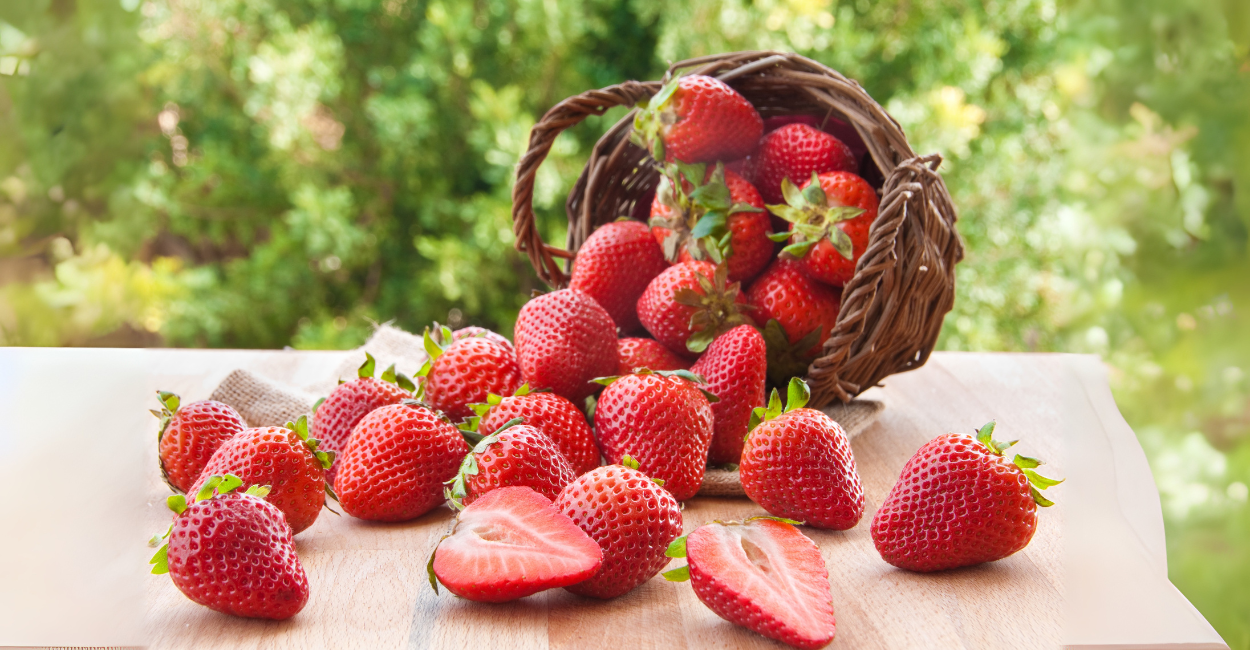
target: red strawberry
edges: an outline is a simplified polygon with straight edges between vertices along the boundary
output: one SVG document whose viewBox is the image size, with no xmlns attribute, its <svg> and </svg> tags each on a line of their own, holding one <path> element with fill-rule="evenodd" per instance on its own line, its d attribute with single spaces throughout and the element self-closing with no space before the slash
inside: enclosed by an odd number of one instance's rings
<svg viewBox="0 0 1250 650">
<path fill-rule="evenodd" d="M 618 340 L 618 352 L 620 359 L 617 375 L 631 374 L 635 371 L 644 368 L 652 370 L 670 370 L 689 369 L 690 361 L 673 354 L 663 345 L 654 339 L 636 338 L 624 338 Z"/>
<path fill-rule="evenodd" d="M 656 160 L 672 162 L 701 163 L 741 158 L 754 150 L 762 132 L 762 119 L 748 100 L 722 81 L 703 75 L 691 75 L 672 80 L 655 95 L 641 104 L 645 104 L 637 114 L 631 141 L 648 150 Z"/>
<path fill-rule="evenodd" d="M 670 165 L 667 174 L 663 176 L 652 204 L 650 222 L 655 239 L 661 244 L 665 258 L 669 261 L 710 260 L 727 264 L 729 269 L 728 281 L 746 281 L 757 275 L 768 263 L 773 256 L 775 246 L 771 238 L 770 219 L 758 192 L 750 182 L 719 164 L 711 168 L 701 165 Z M 697 188 L 691 183 L 701 183 Z"/>
<path fill-rule="evenodd" d="M 171 496 L 167 502 L 176 515 L 168 532 L 153 539 L 154 544 L 167 539 L 151 560 L 153 574 L 169 573 L 176 587 L 191 600 L 219 612 L 236 616 L 282 620 L 292 617 L 303 608 L 309 597 L 309 585 L 295 549 L 291 529 L 279 508 L 261 498 L 266 492 L 265 487 L 253 486 L 244 493 L 232 492 L 243 483 L 236 475 L 212 476 L 190 505 L 182 495 Z"/>
<path fill-rule="evenodd" d="M 162 405 L 161 411 L 150 410 L 160 421 L 160 430 L 158 434 L 159 464 L 166 483 L 178 493 L 186 492 L 199 476 L 206 463 L 221 444 L 247 427 L 242 417 L 230 406 L 221 402 L 209 400 L 194 402 L 180 408 L 180 399 L 176 394 L 158 390 L 158 398 Z"/>
<path fill-rule="evenodd" d="M 904 466 L 900 477 L 872 519 L 871 534 L 875 546 L 885 561 L 899 568 L 923 572 L 937 571 L 998 560 L 1022 550 L 1033 537 L 1037 522 L 1037 507 L 1054 505 L 1038 491 L 1063 482 L 1043 477 L 1034 470 L 1042 462 L 1019 454 L 1010 462 L 1001 454 L 1016 442 L 1001 443 L 992 439 L 994 421 L 979 429 L 976 437 L 954 433 L 940 435 L 922 446 Z"/>
<path fill-rule="evenodd" d="M 583 475 L 565 487 L 555 502 L 555 507 L 569 517 L 599 545 L 603 552 L 603 563 L 594 576 L 567 589 L 576 594 L 606 599 L 623 595 L 655 576 L 670 560 L 665 554 L 668 545 L 682 534 L 682 514 L 678 503 L 670 493 L 639 471 L 637 462 L 626 455 L 622 465 L 605 466 Z"/>
<path fill-rule="evenodd" d="M 704 525 L 685 538 L 679 538 L 670 548 L 669 555 L 676 557 L 688 556 L 688 566 L 664 573 L 667 579 L 678 581 L 689 579 L 697 597 L 721 618 L 797 648 L 814 649 L 827 645 L 835 637 L 836 625 L 826 566 L 818 547 L 788 521 L 767 517 L 754 517 L 742 522 L 720 522 Z"/>
<path fill-rule="evenodd" d="M 598 545 L 569 518 L 557 510 L 547 498 L 527 487 L 513 486 L 491 491 L 460 512 L 452 532 L 440 542 L 431 557 L 428 567 L 431 584 L 437 593 L 436 579 L 456 595 L 471 600 L 487 602 L 504 602 L 524 597 L 548 589 L 576 584 L 595 574 L 601 564 L 603 555 Z"/>
<path fill-rule="evenodd" d="M 641 472 L 665 482 L 664 487 L 679 501 L 692 497 L 699 489 L 707 463 L 707 453 L 713 434 L 713 415 L 708 399 L 694 382 L 700 379 L 686 371 L 660 372 L 644 372 L 603 380 L 608 385 L 598 399 L 595 414 L 595 431 L 604 454 L 610 464 L 620 464 L 626 454 L 639 460 Z"/>
<path fill-rule="evenodd" d="M 690 370 L 704 379 L 703 388 L 720 399 L 711 406 L 714 417 L 714 436 L 709 450 L 708 463 L 712 465 L 735 464 L 739 461 L 753 408 L 764 406 L 767 357 L 765 341 L 755 329 L 748 325 L 740 325 L 716 338 Z"/>
<path fill-rule="evenodd" d="M 365 415 L 377 408 L 412 398 L 412 392 L 416 387 L 411 379 L 401 373 L 396 373 L 394 365 L 385 370 L 380 379 L 373 378 L 376 362 L 370 354 L 366 352 L 366 360 L 359 369 L 357 378 L 340 384 L 328 396 L 314 405 L 309 435 L 321 441 L 319 447 L 324 451 L 340 454 L 346 446 L 354 428 Z M 338 465 L 337 456 L 326 474 L 327 483 L 333 484 Z"/>
<path fill-rule="evenodd" d="M 493 433 L 509 421 L 519 417 L 527 424 L 540 430 L 554 443 L 571 467 L 576 477 L 600 465 L 600 452 L 589 425 L 581 411 L 571 402 L 565 398 L 550 392 L 530 392 L 527 385 L 523 385 L 512 397 L 488 396 L 487 404 L 474 406 L 481 416 L 479 432 L 485 435 Z"/>
<path fill-rule="evenodd" d="M 788 179 L 793 183 L 800 183 L 816 174 L 837 171 L 854 172 L 858 170 L 858 164 L 850 148 L 834 136 L 804 124 L 788 124 L 766 135 L 761 139 L 758 151 L 754 157 L 755 183 L 766 204 L 780 204 L 784 198 L 781 188 L 782 179 Z"/>
<path fill-rule="evenodd" d="M 444 502 L 443 484 L 454 477 L 461 462 L 470 449 L 454 426 L 431 410 L 413 401 L 399 404 L 382 407 L 368 414 L 358 425 L 341 459 L 335 485 L 341 506 L 351 515 L 362 519 L 381 521 L 406 521 L 424 514 Z"/>
<path fill-rule="evenodd" d="M 819 410 L 803 408 L 810 395 L 807 384 L 795 377 L 789 385 L 787 406 L 784 413 L 776 389 L 772 394 L 767 408 L 761 407 L 754 410 L 751 430 L 747 435 L 741 456 L 740 479 L 746 495 L 772 515 L 800 520 L 813 527 L 840 530 L 849 529 L 858 523 L 863 513 L 863 490 L 849 441 L 841 426 Z"/>
<path fill-rule="evenodd" d="M 476 326 L 468 326 L 455 330 L 452 335 L 453 342 L 472 337 L 482 338 L 488 341 L 500 344 L 510 349 L 514 349 L 512 343 L 505 337 L 491 330 Z"/>
<path fill-rule="evenodd" d="M 769 210 L 791 224 L 790 244 L 783 249 L 783 254 L 798 258 L 805 273 L 817 280 L 841 288 L 854 274 L 856 264 L 868 247 L 870 228 L 878 213 L 879 202 L 874 189 L 860 177 L 849 172 L 837 171 L 813 175 L 799 188 L 787 180 L 781 183 L 787 205 L 769 205 Z"/>
<path fill-rule="evenodd" d="M 510 394 L 522 385 L 521 370 L 512 348 L 480 337 L 470 337 L 455 341 L 445 347 L 436 343 L 427 329 L 425 336 L 425 348 L 430 358 L 419 373 L 425 376 L 424 398 L 431 408 L 444 412 L 455 423 L 474 414 L 468 405 L 485 401 L 489 393 Z"/>
<path fill-rule="evenodd" d="M 766 135 L 788 124 L 802 124 L 819 129 L 835 137 L 848 146 L 857 161 L 863 158 L 867 151 L 867 147 L 862 138 L 854 127 L 848 123 L 835 117 L 800 114 L 798 115 L 776 116 L 765 119 L 763 133 Z"/>
<path fill-rule="evenodd" d="M 805 374 L 810 363 L 820 352 L 837 320 L 840 306 L 840 292 L 811 279 L 799 269 L 795 261 L 777 260 L 747 289 L 747 301 L 753 308 L 752 314 L 757 322 L 765 323 L 763 334 L 768 347 L 770 380 L 777 385 L 785 384 L 791 377 Z"/>
<path fill-rule="evenodd" d="M 723 265 L 718 267 L 708 262 L 690 261 L 674 265 L 654 279 L 638 301 L 638 314 L 643 325 L 653 337 L 671 351 L 681 356 L 692 358 L 703 351 L 716 336 L 740 324 L 752 322 L 743 312 L 746 302 L 738 283 L 727 283 L 727 268 Z"/>
<path fill-rule="evenodd" d="M 249 428 L 237 434 L 222 444 L 209 460 L 196 482 L 188 493 L 197 494 L 212 475 L 234 474 L 248 485 L 268 485 L 271 489 L 265 499 L 280 509 L 296 535 L 311 526 L 326 503 L 325 496 L 330 491 L 325 479 L 325 470 L 331 466 L 335 454 L 318 450 L 319 440 L 309 437 L 306 416 L 283 427 Z"/>
<path fill-rule="evenodd" d="M 598 388 L 590 381 L 597 377 L 609 375 L 616 370 L 618 363 L 615 326 L 610 315 L 590 296 L 574 289 L 563 289 L 533 298 L 522 307 L 516 321 L 514 340 L 524 381 L 536 388 L 548 388 L 575 403 L 580 403 Z"/>
<path fill-rule="evenodd" d="M 585 293 L 606 310 L 618 328 L 625 333 L 636 331 L 640 326 L 636 312 L 636 302 L 651 280 L 669 266 L 646 224 L 637 221 L 620 220 L 601 226 L 592 233 L 577 253 L 569 288 Z"/>
<path fill-rule="evenodd" d="M 536 427 L 521 423 L 523 418 L 514 418 L 493 433 L 482 438 L 465 457 L 456 476 L 451 481 L 446 496 L 456 504 L 470 504 L 490 491 L 507 486 L 527 486 L 553 501 L 563 488 L 578 477 L 553 441 Z"/>
</svg>

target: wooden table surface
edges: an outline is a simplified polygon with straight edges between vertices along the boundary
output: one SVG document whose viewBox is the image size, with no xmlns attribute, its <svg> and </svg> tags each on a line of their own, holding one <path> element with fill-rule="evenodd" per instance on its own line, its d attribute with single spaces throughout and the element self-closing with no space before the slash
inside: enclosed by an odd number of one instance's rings
<svg viewBox="0 0 1250 650">
<path fill-rule="evenodd" d="M 882 416 L 852 443 L 865 491 L 865 515 L 859 526 L 844 532 L 802 529 L 820 546 L 828 567 L 838 627 L 832 648 L 1041 648 L 1045 647 L 1226 648 L 1218 636 L 1167 579 L 1160 504 L 1143 453 L 1116 410 L 1097 358 L 1068 355 L 975 354 L 935 354 L 923 369 L 891 377 L 865 396 L 887 403 Z M 687 583 L 668 583 L 658 577 L 619 599 L 595 602 L 557 589 L 500 606 L 475 603 L 431 591 L 424 572 L 428 555 L 451 521 L 452 513 L 443 506 L 412 522 L 382 525 L 325 513 L 295 540 L 311 586 L 311 600 L 298 616 L 280 623 L 224 616 L 186 600 L 165 575 L 144 578 L 142 642 L 160 648 L 599 648 L 779 648 L 784 646 L 723 621 L 699 602 Z M 996 563 L 935 574 L 913 574 L 886 565 L 876 553 L 869 535 L 869 522 L 908 458 L 928 439 L 949 431 L 969 432 L 992 418 L 998 420 L 997 437 L 1020 440 L 1018 452 L 1046 460 L 1048 475 L 1070 479 L 1047 492 L 1057 505 L 1040 512 L 1038 533 L 1026 550 Z M 136 404 L 117 408 L 146 408 L 156 387 L 177 392 L 187 401 L 204 398 L 227 372 L 240 367 L 264 371 L 278 355 L 301 355 L 299 367 L 273 379 L 299 385 L 343 361 L 340 353 L 146 351 L 146 384 L 135 389 Z M 159 478 L 155 458 L 155 419 L 132 433 L 146 449 L 144 531 L 156 531 L 169 523 L 163 500 L 170 493 Z M 763 512 L 746 498 L 694 498 L 684 504 L 685 532 L 713 519 L 740 518 Z"/>
</svg>

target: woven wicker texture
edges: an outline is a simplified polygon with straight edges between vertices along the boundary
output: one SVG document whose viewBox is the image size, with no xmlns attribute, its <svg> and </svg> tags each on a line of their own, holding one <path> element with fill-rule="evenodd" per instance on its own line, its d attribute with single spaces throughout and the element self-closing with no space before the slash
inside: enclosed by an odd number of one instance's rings
<svg viewBox="0 0 1250 650">
<path fill-rule="evenodd" d="M 936 171 L 941 161 L 939 155 L 916 156 L 897 123 L 854 81 L 814 61 L 790 52 L 739 52 L 692 59 L 673 64 L 665 79 L 678 72 L 711 75 L 725 81 L 752 102 L 763 117 L 796 114 L 832 115 L 855 126 L 883 178 L 879 215 L 870 230 L 870 244 L 858 263 L 854 277 L 844 286 L 838 322 L 808 373 L 814 407 L 826 406 L 838 399 L 845 403 L 891 374 L 917 368 L 927 360 L 954 297 L 954 266 L 963 256 L 963 247 L 955 229 L 956 213 L 944 183 Z M 517 249 L 526 253 L 541 279 L 554 287 L 567 286 L 569 269 L 562 269 L 559 260 L 574 261 L 576 251 L 596 227 L 622 216 L 646 214 L 650 197 L 660 177 L 644 150 L 628 142 L 635 112 L 628 113 L 597 142 L 565 205 L 570 225 L 565 249 L 543 243 L 535 221 L 532 202 L 536 172 L 560 133 L 591 115 L 601 115 L 615 106 L 631 106 L 657 92 L 664 83 L 630 81 L 565 99 L 546 113 L 532 129 L 528 150 L 518 163 L 513 195 L 513 223 Z"/>
</svg>

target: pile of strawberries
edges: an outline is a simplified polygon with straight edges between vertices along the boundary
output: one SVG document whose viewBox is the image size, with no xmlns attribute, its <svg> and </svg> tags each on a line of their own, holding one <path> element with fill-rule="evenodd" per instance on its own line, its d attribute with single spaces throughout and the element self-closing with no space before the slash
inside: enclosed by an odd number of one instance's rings
<svg viewBox="0 0 1250 650">
<path fill-rule="evenodd" d="M 666 173 L 651 208 L 651 226 L 626 220 L 602 226 L 578 253 L 570 287 L 532 298 L 519 313 L 512 341 L 482 328 L 427 328 L 422 340 L 428 361 L 412 379 L 388 367 L 379 378 L 370 355 L 354 379 L 341 383 L 305 417 L 281 427 L 249 428 L 229 406 L 209 401 L 181 406 L 176 396 L 161 392 L 160 459 L 175 516 L 169 530 L 155 538 L 154 573 L 168 572 L 179 589 L 195 602 L 234 615 L 279 619 L 294 616 L 307 603 L 309 586 L 291 538 L 311 525 L 331 497 L 352 517 L 385 522 L 411 521 L 446 503 L 458 513 L 451 529 L 430 553 L 429 580 L 466 599 L 498 603 L 559 587 L 589 598 L 613 599 L 650 580 L 677 556 L 689 563 L 664 574 L 670 580 L 689 580 L 699 599 L 725 619 L 800 648 L 822 647 L 834 637 L 835 624 L 827 571 L 820 550 L 796 525 L 844 531 L 859 524 L 865 506 L 862 486 L 846 432 L 823 412 L 805 407 L 810 392 L 798 375 L 820 348 L 837 316 L 839 288 L 852 274 L 878 204 L 874 189 L 854 173 L 858 140 L 850 146 L 804 117 L 768 130 L 751 104 L 719 80 L 691 75 L 668 84 L 639 115 L 635 133 Z M 905 570 L 932 571 L 999 559 L 1022 549 L 1033 536 L 1037 505 L 1051 505 L 1038 491 L 1056 482 L 1036 474 L 1037 460 L 1021 456 L 1007 462 L 990 424 L 975 437 L 948 433 L 921 447 L 872 521 L 872 537 L 884 560 Z M 737 467 L 745 493 L 768 515 L 703 525 L 684 538 L 681 502 L 696 495 L 708 466 Z M 783 237 L 772 235 L 775 217 L 790 225 Z M 855 133 L 835 121 L 824 126 L 845 136 Z M 765 400 L 769 381 L 788 392 L 784 405 L 776 388 Z M 789 241 L 777 259 L 773 242 Z"/>
</svg>

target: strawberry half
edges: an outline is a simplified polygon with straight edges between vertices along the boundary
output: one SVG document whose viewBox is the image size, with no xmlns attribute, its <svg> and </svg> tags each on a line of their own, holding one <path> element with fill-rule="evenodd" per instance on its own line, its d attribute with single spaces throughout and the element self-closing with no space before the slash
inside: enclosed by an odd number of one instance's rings
<svg viewBox="0 0 1250 650">
<path fill-rule="evenodd" d="M 714 434 L 708 457 L 709 465 L 735 464 L 739 462 L 753 409 L 764 406 L 767 357 L 766 345 L 762 336 L 750 325 L 740 325 L 716 338 L 696 363 L 692 366 L 691 371 L 704 379 L 703 388 L 718 397 L 719 401 L 711 405 L 714 418 Z"/>
<path fill-rule="evenodd" d="M 741 456 L 740 479 L 746 495 L 772 515 L 801 520 L 813 527 L 842 530 L 855 526 L 862 517 L 864 500 L 862 486 L 849 440 L 841 426 L 822 412 L 804 407 L 811 394 L 802 379 L 794 378 L 789 384 L 787 404 L 784 413 L 777 391 L 773 391 L 768 406 L 755 409 Z"/>
<path fill-rule="evenodd" d="M 936 571 L 999 560 L 1022 550 L 1035 534 L 1038 508 L 1054 505 L 1038 491 L 1063 482 L 1045 477 L 1035 471 L 1042 461 L 1020 455 L 1008 462 L 1002 453 L 1017 441 L 1002 443 L 991 439 L 996 424 L 992 421 L 977 431 L 976 437 L 955 433 L 941 435 L 922 446 L 903 468 L 901 476 L 875 514 L 871 526 L 871 539 L 884 560 L 897 567 L 920 572 Z"/>
<path fill-rule="evenodd" d="M 702 526 L 686 537 L 677 539 L 669 548 L 670 557 L 688 557 L 688 565 L 665 573 L 667 579 L 677 581 L 689 580 L 698 598 L 722 619 L 803 650 L 820 648 L 832 641 L 837 631 L 826 565 L 818 547 L 795 527 L 796 522 L 768 517 L 754 517 L 742 522 L 718 522 Z"/>
<path fill-rule="evenodd" d="M 630 374 L 643 368 L 657 371 L 664 370 L 690 369 L 690 361 L 674 354 L 663 345 L 654 339 L 636 338 L 623 338 L 618 340 L 619 368 L 617 374 L 622 375 Z"/>
<path fill-rule="evenodd" d="M 783 126 L 764 136 L 754 157 L 755 185 L 766 203 L 775 204 L 783 201 L 782 183 L 785 178 L 796 184 L 815 174 L 837 171 L 854 172 L 858 170 L 858 164 L 852 150 L 838 138 L 805 124 L 796 123 Z"/>
<path fill-rule="evenodd" d="M 550 392 L 531 392 L 528 385 L 523 385 L 511 398 L 490 394 L 485 404 L 478 404 L 471 406 L 480 417 L 478 432 L 489 436 L 514 418 L 522 418 L 523 422 L 538 429 L 552 441 L 570 465 L 576 476 L 600 466 L 600 452 L 586 418 L 574 404 L 565 398 Z"/>
<path fill-rule="evenodd" d="M 621 465 L 603 466 L 583 475 L 565 487 L 555 501 L 555 507 L 568 516 L 599 545 L 603 552 L 603 564 L 590 579 L 565 588 L 576 594 L 606 599 L 623 595 L 655 576 L 670 561 L 665 553 L 670 543 L 681 535 L 683 523 L 680 505 L 667 490 L 638 470 L 638 462 L 625 455 Z"/>
<path fill-rule="evenodd" d="M 590 380 L 614 372 L 618 364 L 616 345 L 616 326 L 608 312 L 587 294 L 573 289 L 563 289 L 535 297 L 527 302 L 519 312 L 515 326 L 514 342 L 524 381 L 536 389 L 547 388 L 577 404 L 581 403 L 598 388 Z"/>
<path fill-rule="evenodd" d="M 652 97 L 639 103 L 639 110 L 636 116 L 631 141 L 649 151 L 657 161 L 699 163 L 733 160 L 746 156 L 754 150 L 762 132 L 763 120 L 748 100 L 723 81 L 704 75 L 690 75 L 672 80 Z"/>
<path fill-rule="evenodd" d="M 646 224 L 629 220 L 620 220 L 600 226 L 593 232 L 577 252 L 569 287 L 588 295 L 607 311 L 618 329 L 624 333 L 636 331 L 640 326 L 636 311 L 636 302 L 651 280 L 669 266 Z"/>
<path fill-rule="evenodd" d="M 768 205 L 769 211 L 791 224 L 789 243 L 783 250 L 782 255 L 799 259 L 804 272 L 816 280 L 840 288 L 853 277 L 857 262 L 867 249 L 871 225 L 878 215 L 879 200 L 873 187 L 854 173 L 835 171 L 812 176 L 799 188 L 788 179 L 781 180 L 781 191 L 786 201 L 784 205 Z"/>
<path fill-rule="evenodd" d="M 404 374 L 396 372 L 394 364 L 383 372 L 380 379 L 374 377 L 376 363 L 371 354 L 366 353 L 366 361 L 358 368 L 358 378 L 339 384 L 327 397 L 314 404 L 309 435 L 321 441 L 320 450 L 340 454 L 346 446 L 356 425 L 372 410 L 412 398 L 417 385 Z M 326 474 L 326 481 L 333 485 L 338 463 L 337 456 Z"/>
<path fill-rule="evenodd" d="M 511 394 L 523 384 L 520 366 L 512 348 L 477 336 L 454 340 L 451 332 L 444 328 L 441 340 L 453 342 L 445 345 L 436 342 L 427 328 L 424 337 L 424 346 L 429 359 L 419 372 L 424 378 L 424 399 L 431 408 L 445 413 L 454 423 L 474 415 L 469 404 L 484 402 L 489 394 Z"/>
<path fill-rule="evenodd" d="M 653 280 L 638 301 L 638 314 L 643 325 L 654 338 L 677 355 L 692 358 L 703 352 L 715 337 L 739 324 L 751 324 L 751 319 L 745 314 L 746 302 L 738 283 L 728 283 L 728 271 L 725 265 L 715 266 L 709 262 L 689 261 L 674 265 Z"/>
<path fill-rule="evenodd" d="M 195 402 L 180 407 L 180 398 L 175 394 L 165 391 L 158 391 L 158 396 L 162 409 L 149 411 L 160 420 L 160 430 L 158 434 L 158 458 L 163 478 L 175 492 L 184 493 L 192 486 L 215 451 L 227 440 L 248 427 L 242 417 L 230 406 L 221 402 L 209 400 Z"/>
<path fill-rule="evenodd" d="M 465 457 L 456 476 L 449 483 L 444 495 L 457 507 L 470 504 L 493 490 L 509 486 L 526 486 L 553 500 L 557 497 L 562 489 L 577 477 L 572 468 L 556 446 L 544 433 L 535 427 L 521 423 L 523 418 L 515 418 L 480 440 Z"/>
<path fill-rule="evenodd" d="M 279 509 L 262 498 L 268 493 L 268 487 L 252 486 L 244 493 L 233 491 L 244 483 L 238 476 L 229 475 L 209 477 L 191 504 L 183 495 L 172 495 L 166 502 L 176 516 L 168 531 L 153 538 L 150 543 L 161 546 L 151 561 L 153 574 L 169 573 L 176 587 L 191 600 L 219 612 L 236 616 L 282 620 L 292 617 L 304 607 L 309 597 L 309 585 L 295 549 L 291 528 Z"/>
<path fill-rule="evenodd" d="M 555 508 L 547 498 L 527 487 L 516 486 L 493 490 L 460 512 L 451 533 L 439 542 L 427 566 L 431 585 L 437 593 L 440 582 L 454 594 L 470 600 L 488 602 L 507 602 L 545 590 L 575 584 L 592 576 L 602 563 L 603 554 L 598 545 L 568 517 Z"/>
</svg>

